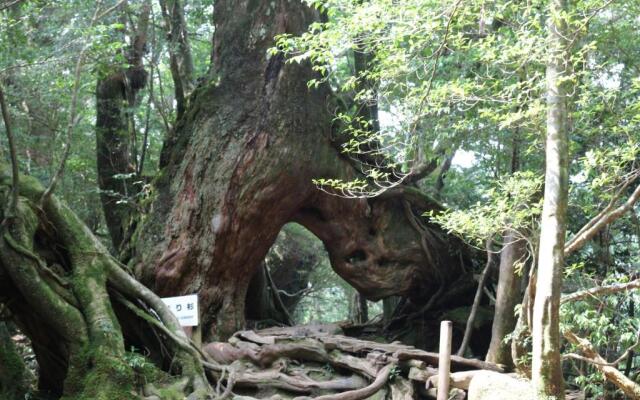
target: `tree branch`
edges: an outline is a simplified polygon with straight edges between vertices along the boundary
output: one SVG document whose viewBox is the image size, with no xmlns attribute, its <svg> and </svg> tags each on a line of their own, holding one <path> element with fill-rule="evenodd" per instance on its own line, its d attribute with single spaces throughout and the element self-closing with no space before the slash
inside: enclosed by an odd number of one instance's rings
<svg viewBox="0 0 640 400">
<path fill-rule="evenodd" d="M 624 374 L 614 367 L 610 365 L 607 361 L 598 354 L 591 343 L 586 339 L 578 337 L 572 331 L 565 331 L 564 336 L 569 342 L 577 346 L 586 355 L 582 359 L 592 364 L 597 369 L 605 375 L 606 379 L 613 383 L 619 388 L 628 396 L 635 399 L 640 398 L 640 385 L 629 379 Z"/>
<path fill-rule="evenodd" d="M 637 334 L 637 338 L 635 343 L 630 347 L 619 357 L 615 361 L 609 362 L 601 362 L 586 358 L 586 357 L 578 355 L 574 353 L 565 354 L 563 357 L 568 358 L 574 358 L 583 361 L 604 366 L 610 366 L 614 367 L 629 357 L 634 351 L 634 350 L 640 346 L 640 329 Z"/>
<path fill-rule="evenodd" d="M 565 257 L 579 249 L 599 231 L 606 226 L 616 220 L 633 207 L 636 202 L 640 199 L 640 185 L 638 185 L 632 194 L 622 205 L 611 211 L 599 214 L 587 224 L 591 227 L 585 230 L 583 229 L 576 235 L 565 245 L 564 252 Z"/>
<path fill-rule="evenodd" d="M 608 294 L 611 294 L 623 291 L 640 288 L 640 279 L 637 279 L 630 282 L 624 283 L 619 283 L 608 285 L 595 287 L 579 291 L 569 294 L 563 295 L 561 299 L 561 304 L 563 303 L 580 300 L 590 297 L 595 297 Z"/>
<path fill-rule="evenodd" d="M 479 305 L 482 298 L 483 288 L 484 288 L 488 277 L 488 273 L 491 267 L 495 253 L 492 249 L 493 240 L 490 237 L 486 242 L 487 261 L 484 270 L 483 270 L 478 283 L 478 287 L 475 295 L 473 304 L 467 322 L 464 335 L 463 340 L 457 353 L 458 356 L 463 356 L 469 343 Z"/>
</svg>

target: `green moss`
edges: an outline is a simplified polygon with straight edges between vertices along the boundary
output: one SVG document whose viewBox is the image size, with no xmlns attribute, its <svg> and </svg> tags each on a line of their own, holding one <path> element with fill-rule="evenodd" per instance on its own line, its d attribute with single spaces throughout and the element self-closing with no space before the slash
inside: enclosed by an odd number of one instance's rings
<svg viewBox="0 0 640 400">
<path fill-rule="evenodd" d="M 185 396 L 184 397 L 184 392 L 178 390 L 174 388 L 168 387 L 170 388 L 160 389 L 158 391 L 159 397 L 164 400 L 183 400 Z"/>
<path fill-rule="evenodd" d="M 27 376 L 28 372 L 22 358 L 15 347 L 9 336 L 9 334 L 4 325 L 0 325 L 0 399 L 22 398 L 27 389 L 28 384 L 28 380 Z"/>
<path fill-rule="evenodd" d="M 175 379 L 165 372 L 156 367 L 149 359 L 134 351 L 127 351 L 122 358 L 114 357 L 106 354 L 98 348 L 90 348 L 81 355 L 86 366 L 86 371 L 78 371 L 68 376 L 65 382 L 65 395 L 61 400 L 87 400 L 91 399 L 102 400 L 117 400 L 138 399 L 141 388 L 148 383 L 153 383 L 158 386 L 171 384 Z M 162 399 L 184 399 L 184 394 L 171 389 L 162 392 Z"/>
<path fill-rule="evenodd" d="M 114 357 L 106 354 L 100 347 L 90 347 L 77 357 L 81 360 L 75 360 L 74 365 L 85 365 L 85 370 L 69 371 L 64 388 L 65 393 L 64 400 L 75 400 L 94 399 L 98 400 L 119 399 L 136 399 L 135 390 L 135 372 L 126 361 L 126 359 Z"/>
</svg>

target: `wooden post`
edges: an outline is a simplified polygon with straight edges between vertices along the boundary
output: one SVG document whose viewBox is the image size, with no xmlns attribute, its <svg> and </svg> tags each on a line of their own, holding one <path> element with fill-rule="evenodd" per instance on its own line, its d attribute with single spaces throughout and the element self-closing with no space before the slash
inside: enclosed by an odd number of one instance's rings
<svg viewBox="0 0 640 400">
<path fill-rule="evenodd" d="M 440 329 L 439 359 L 438 374 L 437 400 L 447 400 L 449 391 L 450 363 L 452 332 L 452 321 L 442 321 Z"/>
</svg>

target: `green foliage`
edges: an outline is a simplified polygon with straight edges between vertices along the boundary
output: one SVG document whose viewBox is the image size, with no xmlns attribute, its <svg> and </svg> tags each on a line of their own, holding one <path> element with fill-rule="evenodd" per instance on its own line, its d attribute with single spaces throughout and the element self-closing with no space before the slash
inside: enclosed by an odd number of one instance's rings
<svg viewBox="0 0 640 400">
<path fill-rule="evenodd" d="M 96 80 L 126 66 L 126 56 L 136 24 L 140 3 L 133 2 L 124 7 L 112 8 L 116 2 L 91 2 L 76 0 L 55 2 L 34 1 L 19 2 L 0 13 L 0 74 L 17 138 L 21 172 L 35 177 L 46 185 L 54 173 L 63 152 L 74 84 L 74 72 L 78 56 L 84 46 L 88 48 L 81 70 L 76 123 L 71 140 L 71 154 L 66 164 L 66 173 L 56 191 L 78 214 L 92 230 L 102 236 L 107 236 L 100 204 L 100 193 L 97 188 L 95 129 L 96 110 L 95 97 Z M 154 94 L 148 110 L 150 84 L 140 93 L 136 106 L 126 112 L 132 112 L 137 132 L 131 152 L 136 163 L 142 152 L 142 137 L 148 134 L 148 147 L 142 181 L 155 174 L 162 140 L 173 123 L 173 88 L 165 33 L 160 24 L 162 19 L 158 2 L 152 2 L 151 25 L 143 63 L 153 82 Z M 210 60 L 210 37 L 213 31 L 210 15 L 213 9 L 209 1 L 190 1 L 185 12 L 189 30 L 196 77 L 205 74 Z M 147 192 L 144 190 L 135 197 L 120 198 L 121 202 L 133 205 Z M 6 161 L 6 141 L 4 133 L 0 138 L 0 156 Z M 101 17 L 91 24 L 97 6 Z"/>
<path fill-rule="evenodd" d="M 398 366 L 394 365 L 391 369 L 389 375 L 389 381 L 392 382 L 401 374 L 401 370 Z"/>
<path fill-rule="evenodd" d="M 436 174 L 420 182 L 421 188 L 453 206 L 453 210 L 426 215 L 433 221 L 475 245 L 482 246 L 487 238 L 497 238 L 507 229 L 516 230 L 534 253 L 542 198 L 543 136 L 546 115 L 545 66 L 547 55 L 546 2 L 453 2 L 372 0 L 364 2 L 345 0 L 309 1 L 327 16 L 326 21 L 311 26 L 308 32 L 298 37 L 283 35 L 277 39 L 277 49 L 288 56 L 290 62 L 311 62 L 319 76 L 308 83 L 312 89 L 326 82 L 344 98 L 347 106 L 335 113 L 343 134 L 343 153 L 362 164 L 362 175 L 348 182 L 330 177 L 318 177 L 315 182 L 329 192 L 348 197 L 374 197 L 400 182 L 413 167 L 429 159 L 457 154 L 472 158 L 466 166 L 456 163 L 456 156 L 443 189 L 435 192 Z M 638 71 L 640 55 L 637 21 L 640 5 L 637 1 L 607 2 L 600 0 L 583 0 L 572 3 L 572 12 L 564 17 L 569 21 L 572 71 L 564 85 L 572 85 L 570 117 L 571 143 L 569 237 L 609 204 L 624 201 L 637 184 L 640 107 Z M 634 214 L 621 218 L 568 260 L 565 292 L 618 280 L 638 272 L 640 223 Z M 562 306 L 563 322 L 591 340 L 609 359 L 623 352 L 639 322 L 629 314 L 636 296 L 613 297 L 594 306 L 593 302 L 579 302 Z M 586 390 L 592 396 L 604 395 L 602 375 L 583 365 L 569 383 Z M 362 120 L 358 110 L 369 104 L 375 104 L 380 112 L 380 131 L 371 130 L 374 121 Z M 367 151 L 381 157 L 394 173 L 362 160 Z M 361 53 L 372 56 L 364 70 L 355 68 L 355 55 Z"/>
<path fill-rule="evenodd" d="M 561 329 L 569 328 L 579 336 L 584 337 L 590 341 L 602 356 L 610 362 L 635 344 L 640 326 L 640 317 L 631 312 L 640 300 L 640 296 L 636 294 L 623 294 L 562 304 L 561 310 Z M 593 365 L 576 363 L 580 370 L 578 374 L 571 374 L 571 382 L 586 392 L 588 398 L 598 398 L 605 395 L 605 377 Z M 580 286 L 594 286 L 598 284 L 606 285 L 612 283 L 629 281 L 627 276 L 612 276 L 601 282 L 595 282 L 590 279 L 583 278 L 581 274 L 575 273 L 569 284 L 576 284 L 576 280 L 585 279 L 587 282 L 581 282 Z M 580 354 L 579 350 L 570 345 L 565 351 Z M 625 360 L 616 367 L 623 371 L 629 361 Z M 637 371 L 637 362 L 633 362 L 630 366 L 632 371 Z"/>
<path fill-rule="evenodd" d="M 521 236 L 526 237 L 526 230 L 536 226 L 542 207 L 540 192 L 542 187 L 542 178 L 531 173 L 516 173 L 498 182 L 496 186 L 486 190 L 481 194 L 482 200 L 477 202 L 474 206 L 464 210 L 450 210 L 437 214 L 432 212 L 428 214 L 431 220 L 439 224 L 449 232 L 459 235 L 478 246 L 482 246 L 487 239 L 498 235 L 507 230 L 522 231 Z"/>
</svg>

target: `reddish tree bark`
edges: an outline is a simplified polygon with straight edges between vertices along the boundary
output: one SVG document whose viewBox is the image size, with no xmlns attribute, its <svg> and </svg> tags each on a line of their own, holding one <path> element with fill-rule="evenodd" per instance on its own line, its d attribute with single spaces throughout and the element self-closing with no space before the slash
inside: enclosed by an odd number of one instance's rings
<svg viewBox="0 0 640 400">
<path fill-rule="evenodd" d="M 460 253 L 462 244 L 430 224 L 421 233 L 407 221 L 403 188 L 380 198 L 351 200 L 330 195 L 319 190 L 312 184 L 312 178 L 329 177 L 350 179 L 358 176 L 358 172 L 340 153 L 332 141 L 332 95 L 326 87 L 312 91 L 306 84 L 314 75 L 308 65 L 289 64 L 279 55 L 268 55 L 274 36 L 283 33 L 299 34 L 319 16 L 299 1 L 249 2 L 233 0 L 219 0 L 216 4 L 213 64 L 208 80 L 194 91 L 189 107 L 166 142 L 161 157 L 161 173 L 156 182 L 155 200 L 138 234 L 136 268 L 138 276 L 163 296 L 197 292 L 201 300 L 204 340 L 227 336 L 243 326 L 246 291 L 250 280 L 284 224 L 293 221 L 303 225 L 323 241 L 335 271 L 371 300 L 399 294 L 410 297 L 419 304 L 463 274 Z M 412 192 L 411 211 L 416 214 L 436 207 L 431 201 Z"/>
</svg>

